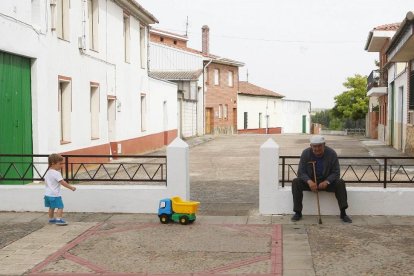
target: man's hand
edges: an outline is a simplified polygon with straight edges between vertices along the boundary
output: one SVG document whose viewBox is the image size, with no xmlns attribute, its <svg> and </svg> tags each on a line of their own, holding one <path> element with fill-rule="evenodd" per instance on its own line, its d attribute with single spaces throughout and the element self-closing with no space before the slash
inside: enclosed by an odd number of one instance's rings
<svg viewBox="0 0 414 276">
<path fill-rule="evenodd" d="M 311 190 L 311 191 L 316 192 L 318 188 L 317 184 L 311 180 L 308 180 L 307 185 L 308 183 L 308 185 Z"/>
<path fill-rule="evenodd" d="M 326 180 L 324 181 L 320 183 L 319 182 L 318 188 L 319 190 L 323 190 L 327 189 L 328 185 L 328 181 Z"/>
<path fill-rule="evenodd" d="M 72 186 L 71 190 L 74 191 L 76 190 L 76 187 Z"/>
</svg>

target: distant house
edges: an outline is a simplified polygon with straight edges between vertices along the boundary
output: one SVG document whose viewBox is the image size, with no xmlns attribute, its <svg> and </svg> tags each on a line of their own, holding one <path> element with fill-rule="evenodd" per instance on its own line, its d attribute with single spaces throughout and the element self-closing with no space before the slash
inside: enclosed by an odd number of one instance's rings
<svg viewBox="0 0 414 276">
<path fill-rule="evenodd" d="M 369 52 L 379 52 L 379 68 L 372 71 L 369 75 L 367 82 L 367 95 L 369 98 L 369 102 L 368 113 L 366 119 L 366 135 L 371 138 L 389 142 L 388 135 L 388 87 L 388 67 L 393 65 L 387 62 L 386 56 L 385 52 L 392 38 L 399 27 L 401 23 L 393 23 L 379 26 L 370 31 L 365 45 L 365 50 Z M 404 68 L 400 65 L 395 65 L 399 68 Z"/>
<path fill-rule="evenodd" d="M 202 26 L 202 51 L 195 50 L 187 46 L 187 38 L 181 35 L 156 29 L 151 30 L 150 75 L 159 78 L 174 82 L 179 84 L 178 93 L 178 115 L 179 133 L 184 137 L 206 134 L 229 134 L 236 133 L 237 127 L 237 96 L 239 76 L 238 70 L 244 63 L 215 55 L 211 54 L 209 50 L 209 26 Z M 190 96 L 196 94 L 196 98 Z"/>
<path fill-rule="evenodd" d="M 203 85 L 204 81 L 203 66 L 204 58 L 199 51 L 187 47 L 187 37 L 157 29 L 151 29 L 150 32 L 150 76 L 155 78 L 169 81 L 177 84 L 177 127 L 179 136 L 185 138 L 204 134 L 204 100 Z"/>
<path fill-rule="evenodd" d="M 147 65 L 148 26 L 158 22 L 156 18 L 133 0 L 101 1 L 97 0 L 81 1 L 59 1 L 52 1 L 30 1 L 0 2 L 0 33 L 4 39 L 0 39 L 0 152 L 18 154 L 47 154 L 53 152 L 72 154 L 131 154 L 152 150 L 168 144 L 177 134 L 176 108 L 177 104 L 176 85 L 149 77 Z"/>
<path fill-rule="evenodd" d="M 237 98 L 239 82 L 239 67 L 244 66 L 244 63 L 211 54 L 209 50 L 209 26 L 203 26 L 202 29 L 202 55 L 208 59 L 204 61 L 204 67 L 206 68 L 205 89 L 205 132 L 208 134 L 230 134 L 237 133 Z"/>
<path fill-rule="evenodd" d="M 390 145 L 397 149 L 410 153 L 414 153 L 414 12 L 410 11 L 406 15 L 390 42 L 388 47 L 385 52 L 387 61 L 390 65 L 387 66 L 388 70 L 388 97 L 389 113 L 388 111 L 389 124 L 388 128 L 389 130 L 388 139 Z"/>
<path fill-rule="evenodd" d="M 239 82 L 238 103 L 238 134 L 249 133 L 267 134 L 290 133 L 310 133 L 310 121 L 311 103 L 307 101 L 292 100 L 284 99 L 284 96 L 275 92 L 244 81 Z"/>
<path fill-rule="evenodd" d="M 239 134 L 250 133 L 258 133 L 262 134 L 269 133 L 269 134 L 282 132 L 283 105 L 282 98 L 285 96 L 272 91 L 255 85 L 245 81 L 239 81 L 238 104 L 238 125 L 237 129 Z"/>
</svg>

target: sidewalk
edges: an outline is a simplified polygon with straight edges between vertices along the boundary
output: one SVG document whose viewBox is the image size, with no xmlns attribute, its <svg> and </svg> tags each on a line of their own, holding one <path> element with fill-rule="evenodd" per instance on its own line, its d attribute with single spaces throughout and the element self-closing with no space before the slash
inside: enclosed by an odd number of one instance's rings
<svg viewBox="0 0 414 276">
<path fill-rule="evenodd" d="M 343 224 L 337 216 L 322 216 L 323 224 L 319 225 L 315 216 L 306 216 L 296 224 L 290 221 L 290 215 L 280 216 L 262 216 L 258 214 L 258 155 L 260 145 L 270 137 L 274 138 L 281 147 L 282 154 L 297 155 L 308 144 L 309 138 L 305 135 L 279 135 L 275 136 L 253 135 L 244 137 L 240 135 L 232 137 L 201 137 L 187 140 L 191 153 L 191 198 L 202 202 L 196 222 L 190 225 L 171 224 L 162 225 L 155 214 L 66 213 L 65 217 L 70 225 L 63 227 L 48 224 L 46 213 L 24 213 L 0 212 L 0 275 L 218 275 L 399 275 L 411 275 L 414 270 L 414 217 L 382 216 L 352 216 L 353 224 Z M 405 156 L 394 149 L 369 139 L 358 140 L 351 137 L 327 137 L 328 144 L 338 150 L 340 155 Z"/>
<path fill-rule="evenodd" d="M 414 269 L 414 241 L 412 234 L 414 227 L 414 217 L 353 216 L 354 224 L 343 224 L 336 216 L 322 216 L 323 224 L 319 225 L 315 216 L 308 216 L 297 223 L 290 222 L 290 216 L 199 216 L 193 225 L 160 224 L 157 216 L 152 214 L 133 214 L 73 213 L 65 215 L 70 225 L 63 227 L 47 224 L 47 215 L 40 213 L 2 213 L 0 215 L 0 228 L 2 235 L 0 246 L 0 275 L 69 275 L 121 275 L 126 272 L 130 275 L 213 275 L 217 274 L 234 275 L 281 275 L 283 269 L 283 275 L 409 275 Z"/>
</svg>

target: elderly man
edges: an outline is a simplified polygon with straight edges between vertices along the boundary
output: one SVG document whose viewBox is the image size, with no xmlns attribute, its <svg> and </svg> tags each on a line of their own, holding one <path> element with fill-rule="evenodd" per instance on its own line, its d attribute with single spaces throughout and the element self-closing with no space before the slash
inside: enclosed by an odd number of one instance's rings
<svg viewBox="0 0 414 276">
<path fill-rule="evenodd" d="M 292 183 L 292 190 L 294 207 L 293 210 L 295 213 L 291 219 L 293 221 L 299 221 L 302 217 L 302 211 L 303 207 L 302 203 L 304 190 L 316 192 L 318 190 L 324 190 L 328 192 L 334 192 L 340 209 L 340 217 L 343 222 L 352 223 L 351 218 L 347 215 L 345 210 L 348 208 L 347 197 L 347 193 L 344 181 L 340 177 L 340 167 L 336 152 L 332 148 L 325 146 L 325 140 L 323 136 L 315 135 L 310 138 L 310 147 L 306 149 L 302 152 L 298 169 L 298 178 L 295 178 Z M 317 183 L 314 182 L 314 172 L 312 162 L 315 162 L 316 179 Z"/>
</svg>

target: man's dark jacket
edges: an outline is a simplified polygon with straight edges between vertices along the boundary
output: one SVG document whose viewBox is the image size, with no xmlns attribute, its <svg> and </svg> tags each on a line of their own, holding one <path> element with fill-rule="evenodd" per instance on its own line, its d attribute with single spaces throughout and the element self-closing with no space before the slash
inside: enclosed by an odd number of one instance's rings
<svg viewBox="0 0 414 276">
<path fill-rule="evenodd" d="M 318 182 L 319 183 L 327 179 L 331 184 L 336 182 L 340 177 L 340 168 L 338 158 L 336 152 L 332 148 L 325 146 L 323 158 L 323 176 L 317 176 Z M 298 177 L 302 180 L 307 183 L 308 180 L 314 180 L 313 173 L 313 167 L 310 161 L 316 161 L 316 158 L 312 151 L 310 147 L 303 151 L 300 160 L 298 171 Z"/>
</svg>

